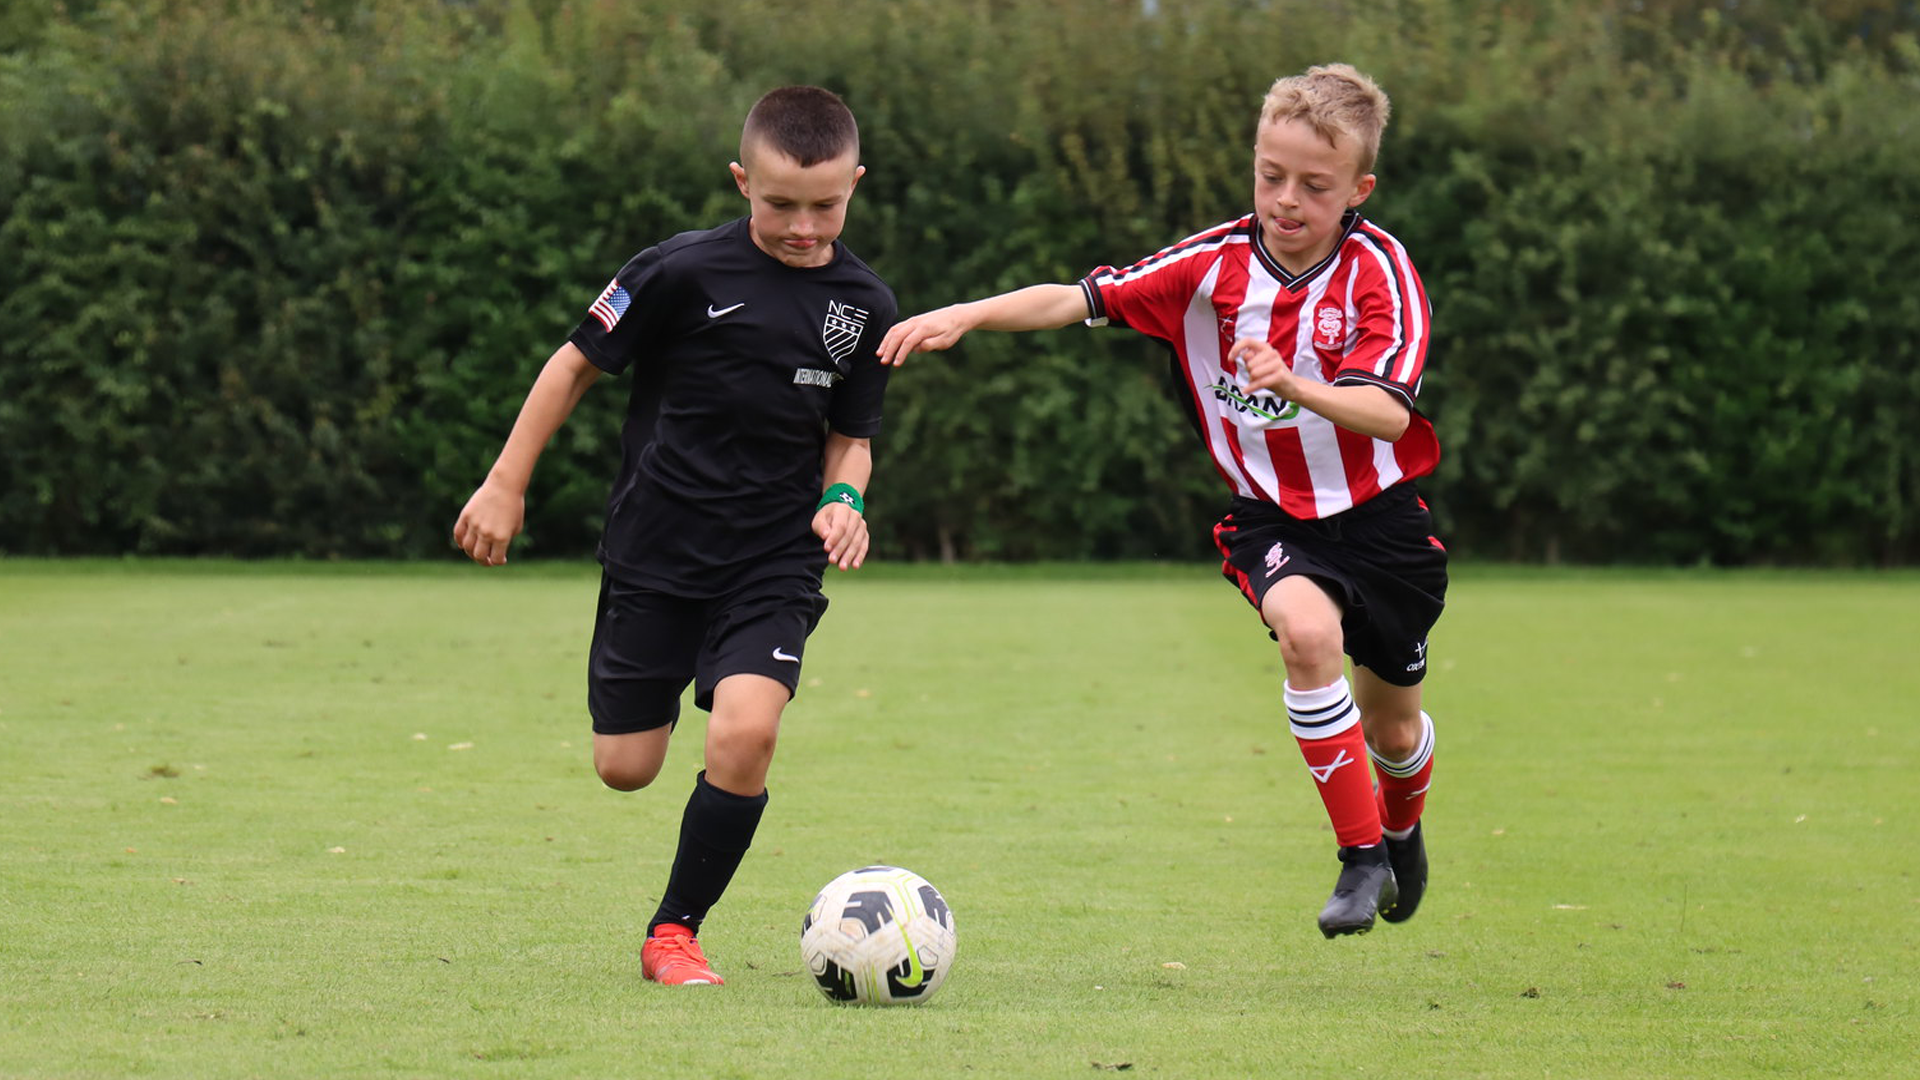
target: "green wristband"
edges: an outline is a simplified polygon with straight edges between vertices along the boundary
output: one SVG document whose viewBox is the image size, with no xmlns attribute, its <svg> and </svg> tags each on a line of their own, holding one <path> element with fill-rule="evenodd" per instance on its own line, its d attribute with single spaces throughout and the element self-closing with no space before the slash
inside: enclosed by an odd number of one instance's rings
<svg viewBox="0 0 1920 1080">
<path fill-rule="evenodd" d="M 843 503 L 849 506 L 857 513 L 864 515 L 864 501 L 859 491 L 850 484 L 836 483 L 826 489 L 816 507 L 816 512 L 835 502 Z"/>
</svg>

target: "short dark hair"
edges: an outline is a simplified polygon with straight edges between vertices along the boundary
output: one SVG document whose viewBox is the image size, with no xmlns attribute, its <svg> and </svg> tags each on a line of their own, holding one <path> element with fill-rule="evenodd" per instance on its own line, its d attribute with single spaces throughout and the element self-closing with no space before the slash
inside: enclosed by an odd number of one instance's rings
<svg viewBox="0 0 1920 1080">
<path fill-rule="evenodd" d="M 747 115 L 741 138 L 741 159 L 744 164 L 751 144 L 759 142 L 788 156 L 804 168 L 839 157 L 851 149 L 858 157 L 859 141 L 857 125 L 850 110 L 835 93 L 815 86 L 788 86 L 769 91 L 758 100 Z"/>
</svg>

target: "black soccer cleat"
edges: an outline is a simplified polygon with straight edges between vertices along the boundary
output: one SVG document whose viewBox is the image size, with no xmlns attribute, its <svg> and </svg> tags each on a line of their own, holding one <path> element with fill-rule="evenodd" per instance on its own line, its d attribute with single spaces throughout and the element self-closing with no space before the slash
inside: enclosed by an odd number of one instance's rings
<svg viewBox="0 0 1920 1080">
<path fill-rule="evenodd" d="M 1379 916 L 1391 923 L 1405 922 L 1413 916 L 1423 897 L 1428 877 L 1428 863 L 1421 824 L 1417 822 L 1411 833 L 1404 841 L 1386 837 L 1384 844 L 1396 881 L 1398 896 L 1394 902 L 1383 906 Z"/>
<path fill-rule="evenodd" d="M 1399 898 L 1394 875 L 1384 844 L 1368 847 L 1341 847 L 1338 858 L 1344 864 L 1330 898 L 1318 919 L 1319 928 L 1328 939 L 1345 934 L 1364 934 L 1372 929 L 1377 911 L 1392 907 Z"/>
</svg>

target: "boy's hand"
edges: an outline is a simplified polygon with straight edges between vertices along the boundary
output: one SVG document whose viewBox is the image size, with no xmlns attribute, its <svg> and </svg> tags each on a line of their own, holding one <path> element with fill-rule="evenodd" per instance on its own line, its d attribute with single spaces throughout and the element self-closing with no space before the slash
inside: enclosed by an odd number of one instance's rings
<svg viewBox="0 0 1920 1080">
<path fill-rule="evenodd" d="M 524 495 L 487 482 L 473 494 L 459 516 L 452 534 L 455 544 L 477 563 L 489 566 L 497 566 L 506 564 L 509 544 L 522 528 L 524 521 Z"/>
<path fill-rule="evenodd" d="M 830 562 L 843 571 L 860 568 L 869 547 L 869 531 L 863 515 L 844 502 L 835 501 L 819 509 L 812 519 L 812 529 L 823 541 Z"/>
<path fill-rule="evenodd" d="M 891 327 L 877 350 L 881 363 L 900 367 L 910 353 L 945 350 L 957 343 L 974 325 L 960 310 L 965 305 L 951 305 L 898 322 Z"/>
<path fill-rule="evenodd" d="M 1228 352 L 1228 359 L 1239 364 L 1245 373 L 1248 389 L 1270 391 L 1287 400 L 1293 400 L 1296 377 L 1286 359 L 1266 341 L 1253 338 L 1241 338 L 1233 343 Z"/>
</svg>

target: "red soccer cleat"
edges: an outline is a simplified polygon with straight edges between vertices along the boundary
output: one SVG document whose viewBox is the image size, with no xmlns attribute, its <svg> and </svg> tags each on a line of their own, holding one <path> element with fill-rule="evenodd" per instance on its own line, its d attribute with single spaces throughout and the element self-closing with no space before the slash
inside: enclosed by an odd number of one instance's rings
<svg viewBox="0 0 1920 1080">
<path fill-rule="evenodd" d="M 647 938 L 642 950 L 642 973 L 646 979 L 665 985 L 724 985 L 724 980 L 710 967 L 693 933 L 684 926 L 666 923 L 654 928 L 653 934 Z"/>
</svg>

